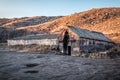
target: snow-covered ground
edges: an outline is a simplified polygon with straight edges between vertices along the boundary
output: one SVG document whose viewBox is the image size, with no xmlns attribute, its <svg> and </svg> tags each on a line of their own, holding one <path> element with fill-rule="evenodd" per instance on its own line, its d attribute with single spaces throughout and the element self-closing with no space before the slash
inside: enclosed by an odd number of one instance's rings
<svg viewBox="0 0 120 80">
<path fill-rule="evenodd" d="M 0 51 L 0 80 L 120 80 L 120 59 L 88 59 L 77 57 L 68 56 L 62 55 L 58 55 L 49 53 L 45 54 L 37 54 L 31 53 L 33 54 L 28 54 L 28 52 L 20 52 Z"/>
</svg>

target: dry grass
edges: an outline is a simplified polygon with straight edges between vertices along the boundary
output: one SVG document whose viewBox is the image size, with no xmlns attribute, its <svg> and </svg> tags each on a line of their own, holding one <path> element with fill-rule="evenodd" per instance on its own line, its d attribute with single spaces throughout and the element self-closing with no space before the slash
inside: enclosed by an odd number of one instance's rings
<svg viewBox="0 0 120 80">
<path fill-rule="evenodd" d="M 23 50 L 27 51 L 30 52 L 28 51 L 33 52 L 39 52 L 43 53 L 48 51 L 52 51 L 50 50 L 55 46 L 45 45 L 38 45 L 34 44 L 32 45 L 25 45 L 27 46 L 21 45 L 9 46 L 9 49 L 18 50 L 16 51 Z"/>
</svg>

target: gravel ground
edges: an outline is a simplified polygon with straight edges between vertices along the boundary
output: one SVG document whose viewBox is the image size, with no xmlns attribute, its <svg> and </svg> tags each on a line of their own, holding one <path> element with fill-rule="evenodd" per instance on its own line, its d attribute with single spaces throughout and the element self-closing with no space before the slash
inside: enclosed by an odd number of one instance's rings
<svg viewBox="0 0 120 80">
<path fill-rule="evenodd" d="M 50 54 L 52 53 L 44 54 L 28 54 L 28 52 L 20 52 L 0 51 L 0 80 L 120 80 L 120 59 L 88 59 L 77 57 L 68 56 L 62 55 Z"/>
</svg>

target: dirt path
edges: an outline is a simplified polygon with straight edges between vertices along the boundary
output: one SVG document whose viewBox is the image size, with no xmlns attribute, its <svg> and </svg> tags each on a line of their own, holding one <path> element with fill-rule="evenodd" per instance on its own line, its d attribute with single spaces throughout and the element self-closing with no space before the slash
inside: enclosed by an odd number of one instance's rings
<svg viewBox="0 0 120 80">
<path fill-rule="evenodd" d="M 16 52 L 0 51 L 0 80 L 120 80 L 120 59 L 85 59 L 77 57 L 65 56 L 61 55 L 49 54 L 27 54 L 27 52 L 25 53 Z"/>
</svg>

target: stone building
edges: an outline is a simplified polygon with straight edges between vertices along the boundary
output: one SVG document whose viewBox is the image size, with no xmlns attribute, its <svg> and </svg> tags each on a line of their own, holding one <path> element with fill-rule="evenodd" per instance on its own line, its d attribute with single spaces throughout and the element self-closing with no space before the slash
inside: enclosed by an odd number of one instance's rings
<svg viewBox="0 0 120 80">
<path fill-rule="evenodd" d="M 7 40 L 8 45 L 30 45 L 34 44 L 41 45 L 51 45 L 49 46 L 54 45 L 58 45 L 58 35 L 56 34 L 36 34 L 32 35 L 28 35 L 20 37 L 18 37 L 11 39 Z"/>
<path fill-rule="evenodd" d="M 59 38 L 59 46 L 61 50 L 63 50 L 62 47 L 63 47 L 62 44 L 63 44 L 62 41 L 64 33 L 66 30 L 69 32 L 70 39 L 69 40 L 69 46 L 71 46 L 72 53 L 78 53 L 82 52 L 86 53 L 90 53 L 94 52 L 103 51 L 107 49 L 106 47 L 114 44 L 112 41 L 103 34 L 99 32 L 91 31 L 84 29 L 76 28 L 72 26 L 68 26 L 61 34 Z"/>
</svg>

